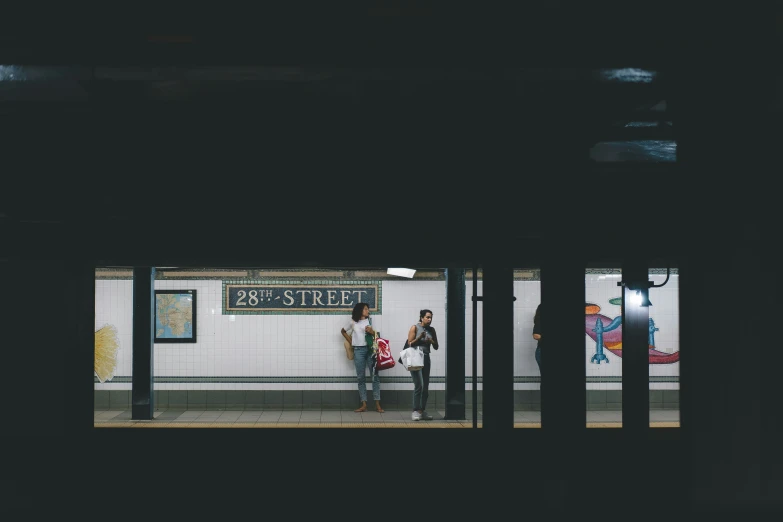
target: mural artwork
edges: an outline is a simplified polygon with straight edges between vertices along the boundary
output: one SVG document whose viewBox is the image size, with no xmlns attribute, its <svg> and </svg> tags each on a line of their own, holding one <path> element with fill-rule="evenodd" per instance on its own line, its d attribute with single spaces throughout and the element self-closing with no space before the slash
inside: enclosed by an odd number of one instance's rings
<svg viewBox="0 0 783 522">
<path fill-rule="evenodd" d="M 622 316 L 618 316 L 613 319 L 599 313 L 601 309 L 599 305 L 586 302 L 585 309 L 585 333 L 596 342 L 596 352 L 591 358 L 592 363 L 599 364 L 603 362 L 610 363 L 604 351 L 605 349 L 622 358 Z M 660 329 L 655 326 L 654 318 L 649 318 L 648 336 L 649 364 L 670 364 L 679 361 L 679 352 L 667 353 L 655 349 L 654 333 Z M 621 304 L 621 298 L 610 299 L 610 304 Z"/>
</svg>

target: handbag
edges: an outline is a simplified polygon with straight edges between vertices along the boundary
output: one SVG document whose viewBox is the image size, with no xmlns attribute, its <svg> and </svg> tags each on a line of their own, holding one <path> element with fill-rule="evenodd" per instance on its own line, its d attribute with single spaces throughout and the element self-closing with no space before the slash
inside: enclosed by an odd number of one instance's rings
<svg viewBox="0 0 783 522">
<path fill-rule="evenodd" d="M 408 371 L 418 371 L 422 369 L 424 365 L 424 353 L 421 347 L 416 346 L 414 347 L 408 347 L 403 349 L 400 353 L 400 360 Z"/>
<path fill-rule="evenodd" d="M 348 360 L 353 360 L 354 358 L 354 351 L 352 343 L 350 341 L 343 339 L 344 346 L 346 354 Z"/>
<path fill-rule="evenodd" d="M 354 351 L 353 346 L 351 340 L 346 340 L 343 336 L 343 341 L 347 359 L 352 361 L 354 358 Z M 349 335 L 352 339 L 353 329 L 351 328 Z"/>
<path fill-rule="evenodd" d="M 376 372 L 388 369 L 393 368 L 396 364 L 391 351 L 390 342 L 386 339 L 378 337 L 376 340 L 377 349 L 376 354 L 377 355 L 375 365 Z"/>
<path fill-rule="evenodd" d="M 406 349 L 410 347 L 409 342 L 407 339 L 406 340 L 403 346 L 403 351 L 400 352 L 400 357 L 396 361 L 403 365 L 402 354 L 404 351 Z"/>
</svg>

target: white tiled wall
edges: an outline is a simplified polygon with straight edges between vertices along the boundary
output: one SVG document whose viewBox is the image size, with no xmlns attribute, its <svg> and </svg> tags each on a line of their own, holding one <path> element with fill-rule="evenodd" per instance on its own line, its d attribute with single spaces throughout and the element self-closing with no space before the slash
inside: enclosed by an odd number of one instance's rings
<svg viewBox="0 0 783 522">
<path fill-rule="evenodd" d="M 95 280 L 95 297 L 96 301 L 95 318 L 95 331 L 108 324 L 114 325 L 117 329 L 119 344 L 115 376 L 132 376 L 132 280 Z M 96 384 L 95 389 L 130 389 L 130 385 L 104 383 L 106 384 Z"/>
<path fill-rule="evenodd" d="M 154 376 L 260 377 L 355 376 L 354 364 L 345 357 L 340 329 L 349 319 L 349 315 L 221 315 L 222 282 L 218 280 L 156 280 L 155 289 L 192 289 L 197 291 L 197 344 L 156 344 L 154 348 Z M 448 348 L 445 320 L 446 281 L 389 281 L 382 281 L 382 314 L 372 315 L 373 324 L 383 337 L 389 339 L 394 353 L 399 352 L 406 338 L 409 327 L 418 321 L 420 309 L 427 308 L 433 311 L 433 325 L 439 333 L 443 349 L 432 353 L 432 376 L 445 376 L 445 352 Z M 120 343 L 115 376 L 132 376 L 132 280 L 96 280 L 96 330 L 108 322 L 117 328 Z M 514 376 L 539 376 L 534 356 L 536 344 L 532 337 L 533 316 L 540 299 L 540 281 L 515 281 L 514 322 Z M 660 330 L 655 333 L 656 349 L 667 352 L 678 351 L 679 325 L 677 275 L 673 274 L 665 287 L 651 289 L 650 298 L 653 303 L 649 313 Z M 303 383 L 155 383 L 156 390 L 182 389 L 295 390 L 355 389 L 355 382 L 329 384 Z M 620 306 L 610 305 L 609 300 L 620 295 L 616 284 L 620 277 L 590 274 L 586 276 L 586 301 L 601 305 L 601 313 L 612 318 L 620 314 Z M 606 350 L 610 363 L 598 365 L 590 362 L 596 344 L 586 335 L 585 361 L 587 375 L 604 376 L 621 376 L 621 358 Z M 472 280 L 466 284 L 466 376 L 472 377 Z M 678 375 L 679 363 L 650 366 L 650 375 Z M 478 302 L 478 376 L 482 375 L 482 303 Z M 130 383 L 95 383 L 95 389 L 130 389 Z M 384 376 L 409 376 L 400 364 L 384 372 Z M 599 384 L 589 383 L 587 389 L 621 389 L 620 383 Z M 410 390 L 410 382 L 384 384 L 384 389 Z M 650 389 L 679 389 L 678 383 L 653 383 Z M 515 389 L 539 389 L 539 383 L 515 383 Z M 657 284 L 663 283 L 665 276 L 654 275 L 649 278 Z M 445 389 L 443 383 L 431 383 L 432 390 Z M 478 281 L 478 294 L 482 295 L 482 282 Z M 472 390 L 469 378 L 465 388 Z"/>
<path fill-rule="evenodd" d="M 222 282 L 218 280 L 156 280 L 155 289 L 191 289 L 197 291 L 197 343 L 154 344 L 154 375 L 175 377 L 190 376 L 218 377 L 255 376 L 271 377 L 344 376 L 355 377 L 354 362 L 346 359 L 340 330 L 350 319 L 350 315 L 221 315 Z M 445 321 L 446 281 L 382 281 L 382 314 L 371 315 L 374 327 L 391 342 L 393 353 L 399 353 L 406 339 L 408 330 L 419 318 L 419 310 L 426 308 L 433 310 L 433 322 L 444 348 L 432 355 L 432 376 L 441 376 L 445 374 L 445 347 L 448 343 Z M 120 341 L 116 376 L 132 376 L 132 280 L 96 280 L 96 329 L 106 323 L 114 324 L 118 330 Z M 155 389 L 256 389 L 261 390 L 355 389 L 355 383 L 322 384 L 296 383 L 156 383 Z M 107 383 L 94 385 L 96 389 L 130 389 L 130 383 Z M 400 364 L 384 372 L 384 376 L 410 376 Z M 410 389 L 410 382 L 385 384 L 384 389 Z M 432 383 L 430 388 L 434 390 L 445 388 L 442 383 Z"/>
<path fill-rule="evenodd" d="M 654 321 L 656 327 L 660 329 L 655 332 L 655 344 L 657 350 L 668 353 L 673 353 L 679 351 L 680 325 L 678 274 L 671 274 L 669 279 L 663 287 L 650 289 L 649 297 L 652 305 L 649 309 L 649 315 Z M 654 364 L 649 366 L 649 375 L 654 376 L 679 376 L 680 363 L 676 362 L 672 364 Z M 658 383 L 650 385 L 650 389 L 679 389 L 679 383 Z M 649 275 L 649 280 L 659 285 L 665 282 L 666 275 Z"/>
</svg>

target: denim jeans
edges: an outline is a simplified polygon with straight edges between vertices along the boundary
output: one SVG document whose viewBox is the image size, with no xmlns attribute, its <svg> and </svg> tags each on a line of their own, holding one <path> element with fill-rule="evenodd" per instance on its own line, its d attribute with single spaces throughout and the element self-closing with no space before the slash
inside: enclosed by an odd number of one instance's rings
<svg viewBox="0 0 783 522">
<path fill-rule="evenodd" d="M 540 341 L 537 345 L 535 352 L 535 359 L 538 365 L 539 369 L 539 373 L 541 374 L 541 350 Z"/>
<path fill-rule="evenodd" d="M 354 346 L 354 361 L 356 373 L 358 381 L 358 389 L 361 402 L 367 401 L 366 374 L 366 369 L 370 368 L 373 374 L 371 367 L 372 359 L 370 349 L 366 346 Z M 372 378 L 373 400 L 380 401 L 380 380 L 376 371 Z"/>
<path fill-rule="evenodd" d="M 413 398 L 413 410 L 418 410 L 422 411 L 426 408 L 428 396 L 428 390 L 431 364 L 430 355 L 425 353 L 424 356 L 424 365 L 421 370 L 409 371 L 414 385 Z"/>
</svg>

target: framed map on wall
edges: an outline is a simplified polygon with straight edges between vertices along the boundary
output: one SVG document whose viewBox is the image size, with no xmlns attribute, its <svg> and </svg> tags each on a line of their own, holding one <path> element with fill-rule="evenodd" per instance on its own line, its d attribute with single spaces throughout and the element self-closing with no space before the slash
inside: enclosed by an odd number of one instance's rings
<svg viewBox="0 0 783 522">
<path fill-rule="evenodd" d="M 154 343 L 197 343 L 197 325 L 196 290 L 155 290 L 155 322 Z"/>
</svg>

